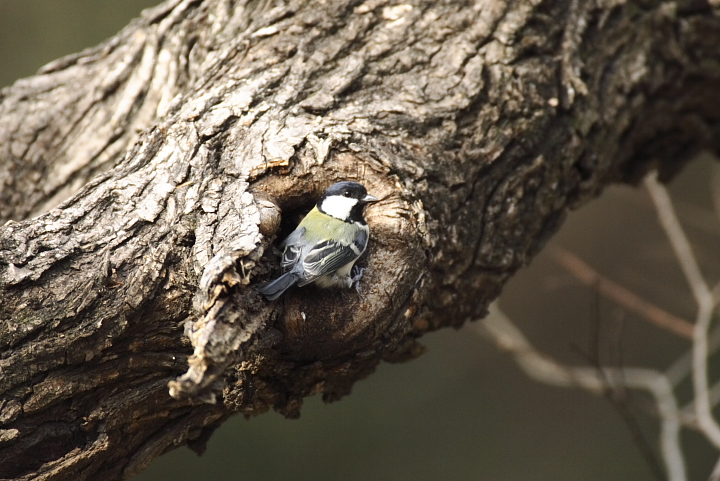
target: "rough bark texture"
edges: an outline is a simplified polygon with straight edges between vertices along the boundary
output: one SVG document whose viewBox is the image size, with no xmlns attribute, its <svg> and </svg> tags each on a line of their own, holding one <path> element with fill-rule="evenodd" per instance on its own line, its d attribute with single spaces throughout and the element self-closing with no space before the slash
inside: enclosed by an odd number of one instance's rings
<svg viewBox="0 0 720 481">
<path fill-rule="evenodd" d="M 231 413 L 258 414 L 271 408 L 297 417 L 304 397 L 318 393 L 331 401 L 349 393 L 354 382 L 370 374 L 379 362 L 409 360 L 423 350 L 415 340 L 428 331 L 480 317 L 511 275 L 525 264 L 559 226 L 566 210 L 596 195 L 611 181 L 632 181 L 654 164 L 668 176 L 700 148 L 718 150 L 720 99 L 720 25 L 714 6 L 701 1 L 486 0 L 482 1 L 294 1 L 171 0 L 152 10 L 101 46 L 58 61 L 0 93 L 0 218 L 7 222 L 0 230 L 0 477 L 18 479 L 118 479 L 132 475 L 169 448 L 187 443 L 199 450 L 214 428 Z M 367 210 L 372 236 L 360 293 L 293 289 L 275 304 L 263 300 L 254 285 L 273 276 L 279 262 L 272 243 L 287 233 L 327 185 L 340 179 L 360 180 L 382 201 Z"/>
</svg>

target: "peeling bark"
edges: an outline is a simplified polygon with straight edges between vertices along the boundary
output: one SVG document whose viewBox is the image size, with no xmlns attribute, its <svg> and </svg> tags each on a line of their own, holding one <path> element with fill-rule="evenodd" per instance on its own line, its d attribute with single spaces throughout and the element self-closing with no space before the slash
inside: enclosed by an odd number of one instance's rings
<svg viewBox="0 0 720 481">
<path fill-rule="evenodd" d="M 0 230 L 0 477 L 16 479 L 122 479 L 138 472 L 161 453 L 185 443 L 200 451 L 213 429 L 234 412 L 253 416 L 272 409 L 298 417 L 304 396 L 321 394 L 328 402 L 344 396 L 381 361 L 402 362 L 423 352 L 416 339 L 429 331 L 479 318 L 515 270 L 525 265 L 560 225 L 566 211 L 599 194 L 610 182 L 631 181 L 655 165 L 667 178 L 699 149 L 718 150 L 720 23 L 713 5 L 700 2 L 484 1 L 480 2 L 294 1 L 171 0 L 149 11 L 105 44 L 47 65 L 39 74 L 0 91 L 0 216 L 7 223 Z M 269 304 L 254 287 L 274 274 L 279 262 L 272 243 L 285 235 L 328 185 L 342 179 L 359 180 L 382 201 L 366 210 L 372 235 L 360 294 L 302 287 Z"/>
</svg>

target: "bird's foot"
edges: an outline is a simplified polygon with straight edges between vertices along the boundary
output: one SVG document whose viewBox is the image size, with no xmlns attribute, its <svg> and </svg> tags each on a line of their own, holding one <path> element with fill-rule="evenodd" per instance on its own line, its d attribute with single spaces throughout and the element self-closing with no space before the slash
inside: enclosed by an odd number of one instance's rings
<svg viewBox="0 0 720 481">
<path fill-rule="evenodd" d="M 360 268 L 356 266 L 353 266 L 352 272 L 353 276 L 351 279 L 351 286 L 354 286 L 355 290 L 359 293 L 360 289 L 359 285 L 365 269 L 364 268 Z"/>
</svg>

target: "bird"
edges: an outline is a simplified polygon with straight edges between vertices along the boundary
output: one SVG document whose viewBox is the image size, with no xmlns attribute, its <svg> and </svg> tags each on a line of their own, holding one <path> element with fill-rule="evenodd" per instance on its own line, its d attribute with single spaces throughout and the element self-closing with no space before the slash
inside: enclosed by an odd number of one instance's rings
<svg viewBox="0 0 720 481">
<path fill-rule="evenodd" d="M 325 191 L 311 211 L 306 215 L 296 228 L 280 245 L 284 248 L 281 263 L 281 267 L 284 273 L 274 280 L 260 287 L 258 291 L 271 301 L 278 298 L 293 285 L 304 286 L 312 283 L 323 288 L 340 287 L 351 288 L 354 284 L 357 288 L 364 269 L 358 269 L 353 274 L 353 266 L 367 248 L 370 234 L 369 228 L 363 217 L 363 210 L 366 205 L 380 200 L 369 194 L 362 184 L 350 181 L 343 181 L 334 184 Z"/>
</svg>

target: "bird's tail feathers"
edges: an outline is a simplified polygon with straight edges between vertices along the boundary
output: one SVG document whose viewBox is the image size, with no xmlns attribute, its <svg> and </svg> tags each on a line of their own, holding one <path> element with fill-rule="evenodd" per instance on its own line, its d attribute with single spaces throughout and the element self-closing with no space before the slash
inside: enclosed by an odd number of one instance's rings
<svg viewBox="0 0 720 481">
<path fill-rule="evenodd" d="M 281 296 L 284 292 L 296 283 L 300 277 L 296 272 L 289 272 L 283 275 L 263 286 L 258 289 L 260 293 L 264 295 L 270 301 L 274 300 Z"/>
</svg>

